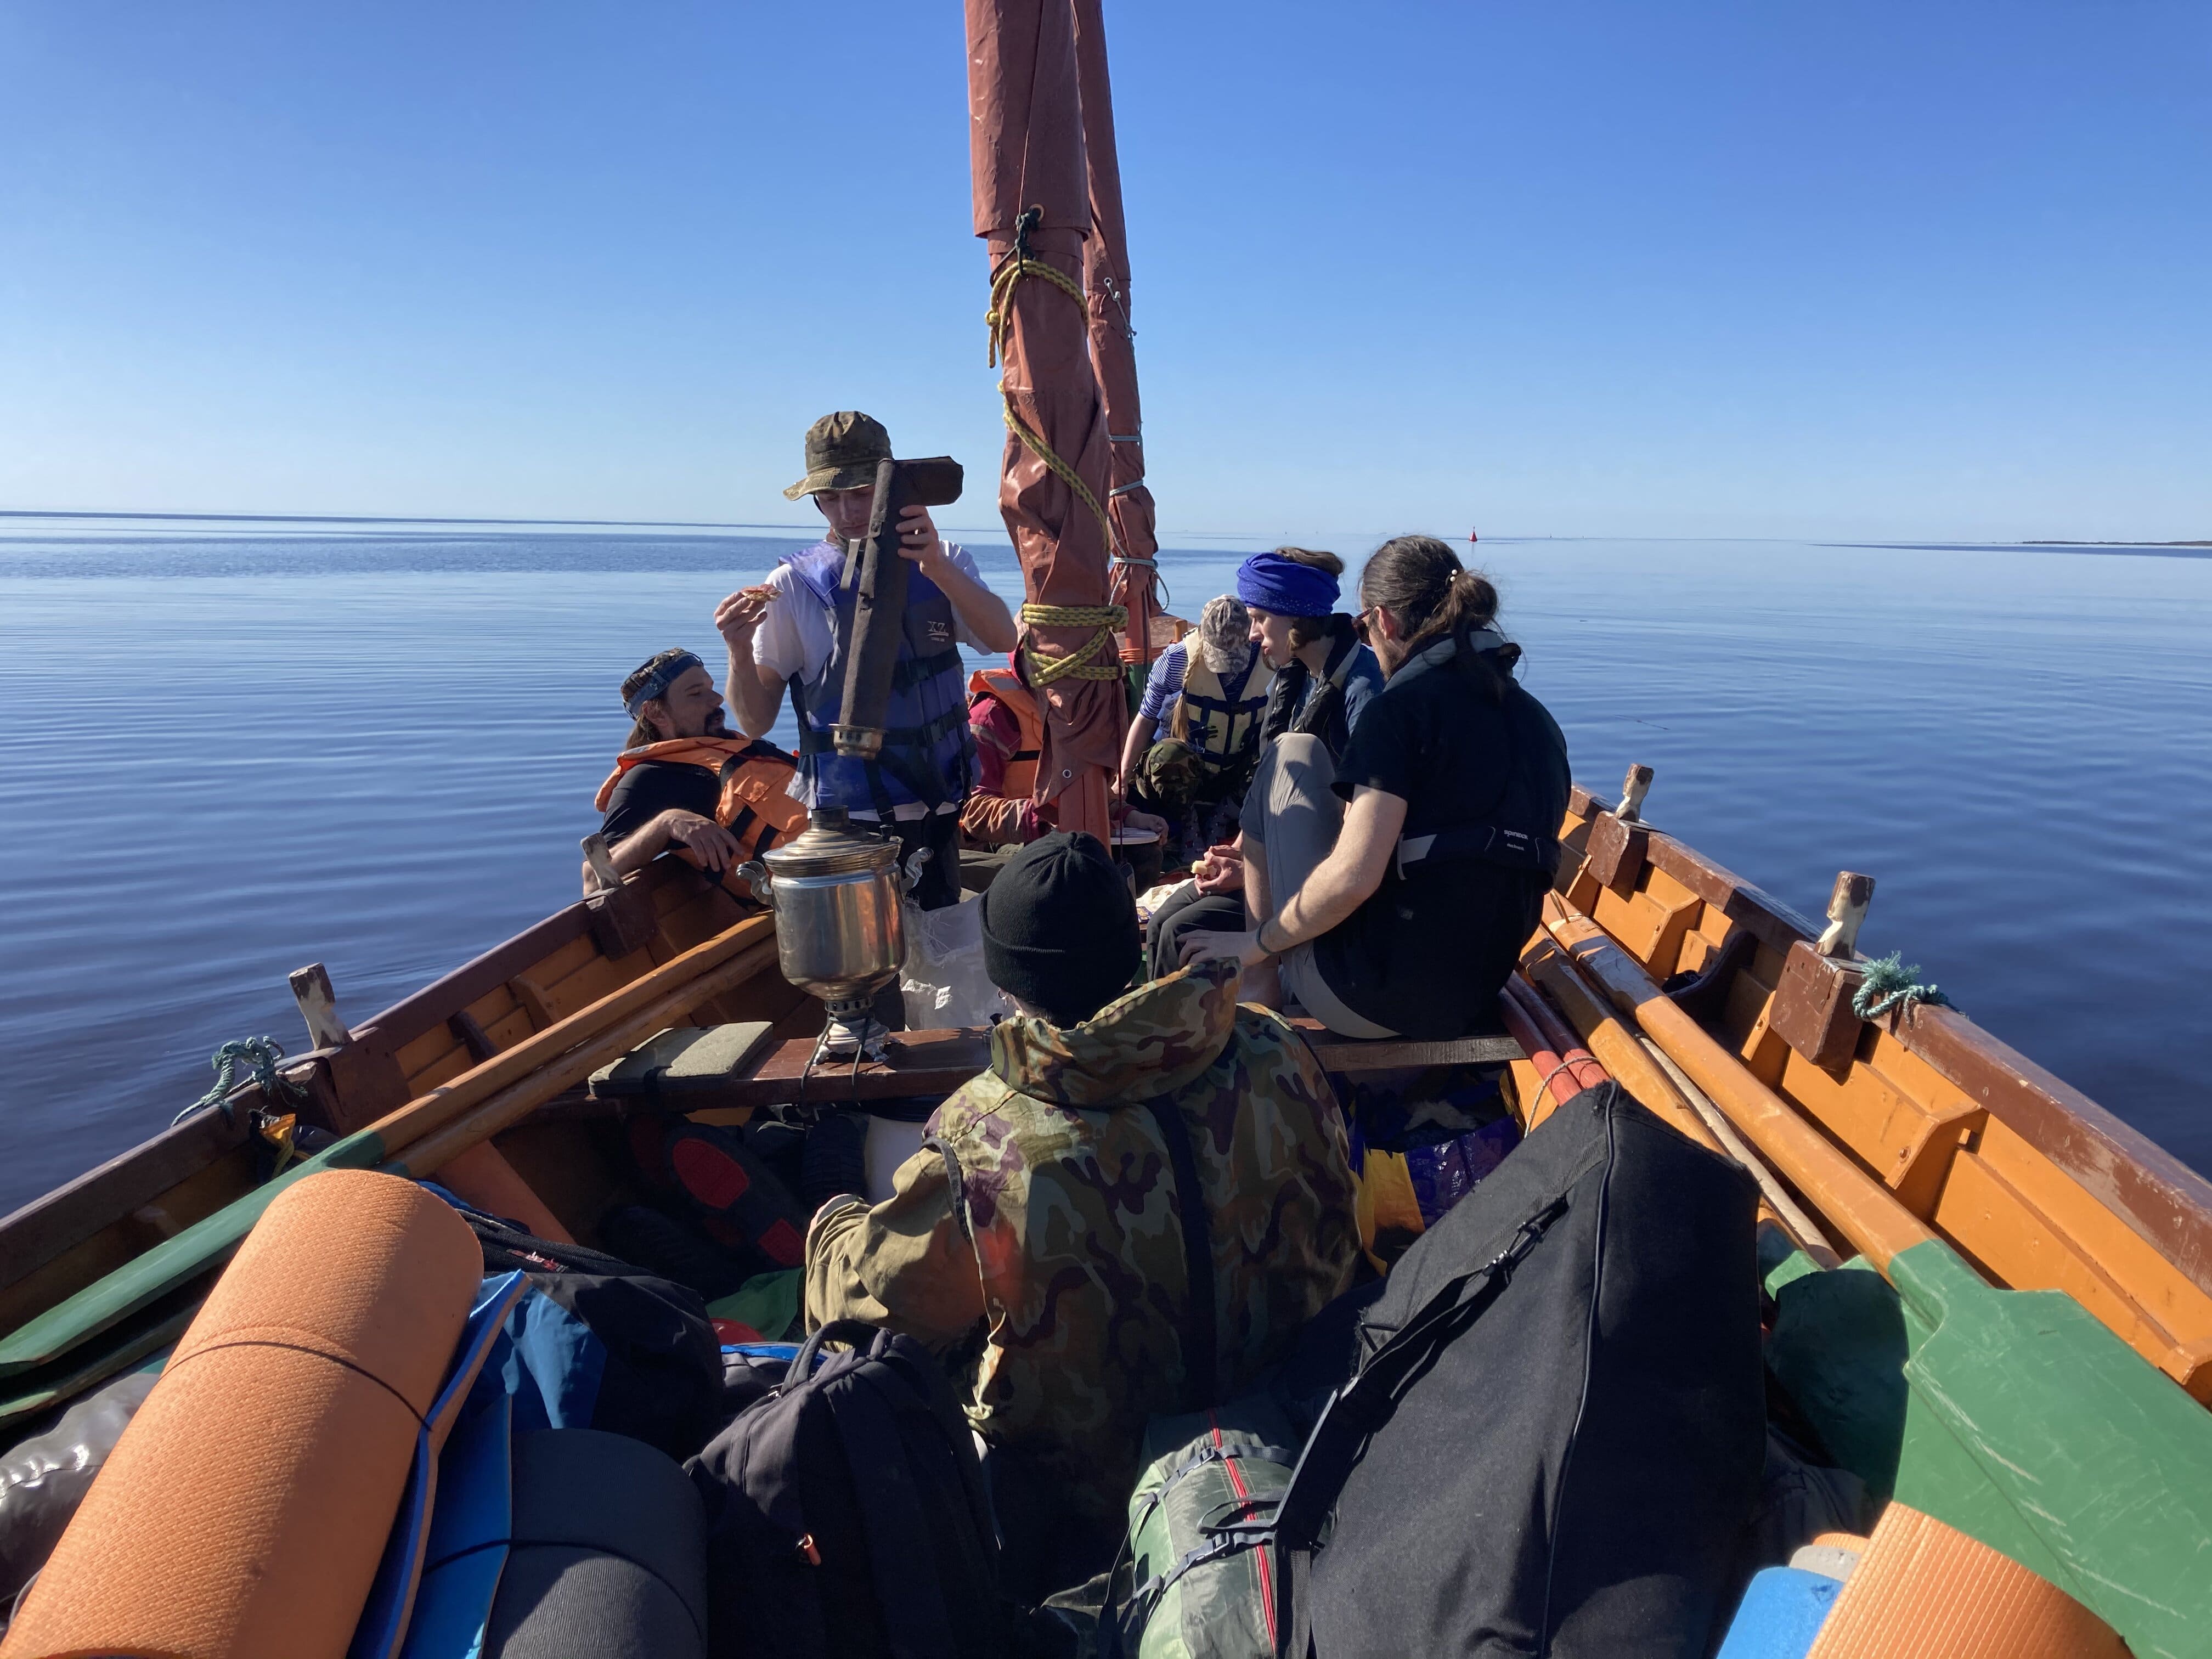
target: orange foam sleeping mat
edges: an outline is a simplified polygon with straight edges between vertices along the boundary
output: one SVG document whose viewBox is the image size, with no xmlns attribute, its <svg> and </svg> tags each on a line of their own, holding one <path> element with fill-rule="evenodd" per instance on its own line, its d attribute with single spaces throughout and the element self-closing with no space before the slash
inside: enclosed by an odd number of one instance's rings
<svg viewBox="0 0 2212 1659">
<path fill-rule="evenodd" d="M 2111 1627 L 2070 1595 L 2010 1558 L 1917 1510 L 1893 1501 L 1883 1512 L 1808 1654 L 1807 1659 L 2127 1659 L 2128 1649 Z"/>
<path fill-rule="evenodd" d="M 299 1182 L 272 1201 L 178 1346 L 160 1382 L 125 1432 L 0 1644 L 0 1659 L 68 1659 L 100 1654 L 182 1659 L 342 1659 L 356 1632 L 434 1404 L 483 1276 L 478 1240 L 451 1207 L 411 1182 L 368 1171 L 327 1170 Z"/>
</svg>

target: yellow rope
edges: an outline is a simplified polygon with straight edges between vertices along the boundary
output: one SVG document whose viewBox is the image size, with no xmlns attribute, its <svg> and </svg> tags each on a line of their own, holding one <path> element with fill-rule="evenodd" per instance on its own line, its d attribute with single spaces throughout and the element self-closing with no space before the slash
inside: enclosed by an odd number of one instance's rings
<svg viewBox="0 0 2212 1659">
<path fill-rule="evenodd" d="M 1088 325 L 1091 307 L 1079 283 L 1051 264 L 1027 255 L 1025 234 L 1018 239 L 1016 252 L 993 276 L 990 305 L 986 315 L 989 365 L 998 366 L 1005 361 L 1004 345 L 1012 326 L 1012 301 L 1014 289 L 1024 277 L 1042 277 L 1074 301 Z M 1060 478 L 1098 520 L 1108 551 L 1118 558 L 1118 541 L 1109 514 L 1076 471 L 1019 416 L 1003 375 L 1000 386 L 1006 425 L 1030 451 L 1039 458 L 1052 473 Z"/>
<path fill-rule="evenodd" d="M 1052 605 L 1026 603 L 1020 607 L 1019 617 L 1025 627 L 1093 628 L 1097 631 L 1070 654 L 1055 658 L 1040 653 L 1031 635 L 1025 636 L 1024 647 L 1028 660 L 1030 684 L 1040 689 L 1064 678 L 1103 680 L 1118 680 L 1123 672 L 1117 660 L 1109 666 L 1091 660 L 1112 645 L 1114 632 L 1127 626 L 1127 611 L 1116 605 Z"/>
</svg>

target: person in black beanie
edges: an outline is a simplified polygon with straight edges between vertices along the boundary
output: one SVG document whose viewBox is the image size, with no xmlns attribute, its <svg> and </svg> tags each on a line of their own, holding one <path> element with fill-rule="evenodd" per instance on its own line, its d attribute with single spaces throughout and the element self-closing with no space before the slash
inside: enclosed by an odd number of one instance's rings
<svg viewBox="0 0 2212 1659">
<path fill-rule="evenodd" d="M 1012 1593 L 1041 1595 L 1106 1568 L 1121 1534 L 1147 1419 L 1234 1397 L 1353 1276 L 1359 1249 L 1345 1123 L 1310 1049 L 1277 1015 L 1239 1004 L 1237 964 L 1214 959 L 1127 990 L 1142 954 L 1133 898 L 1104 848 L 1089 834 L 1056 832 L 1028 845 L 1003 868 L 981 901 L 988 973 L 1023 1011 L 992 1028 L 989 1066 L 937 1108 L 924 1148 L 898 1170 L 889 1200 L 834 1199 L 815 1215 L 805 1245 L 806 1315 L 811 1328 L 842 1318 L 889 1326 L 960 1358 L 969 1418 L 990 1447 L 985 1462 L 1010 1547 L 1001 1569 Z M 1187 1350 L 1186 1336 L 1202 1322 L 1212 1340 Z"/>
<path fill-rule="evenodd" d="M 1031 1010 L 1063 1026 L 1082 1024 L 1127 988 L 1139 964 L 1142 945 L 1133 896 L 1103 845 L 1088 832 L 1055 832 L 1030 843 L 1009 861 L 982 896 L 981 931 L 986 969 L 994 984 Z"/>
</svg>

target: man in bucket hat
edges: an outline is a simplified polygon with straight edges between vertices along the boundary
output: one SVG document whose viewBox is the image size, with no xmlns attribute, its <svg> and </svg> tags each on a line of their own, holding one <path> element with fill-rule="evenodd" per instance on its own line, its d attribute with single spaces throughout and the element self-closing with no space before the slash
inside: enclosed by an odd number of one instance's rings
<svg viewBox="0 0 2212 1659">
<path fill-rule="evenodd" d="M 732 594 L 718 609 L 715 620 L 729 649 L 728 697 L 747 736 L 762 737 L 774 726 L 788 687 L 799 726 L 799 777 L 793 792 L 810 806 L 843 806 L 855 821 L 878 823 L 900 842 L 902 860 L 928 848 L 915 897 L 924 908 L 943 908 L 959 900 L 957 814 L 975 773 L 959 646 L 995 654 L 1012 649 L 1017 630 L 1008 607 L 985 586 L 969 553 L 941 539 L 926 507 L 912 505 L 901 516 L 898 552 L 918 567 L 908 583 L 905 622 L 882 755 L 869 761 L 835 754 L 829 732 L 838 719 L 844 669 L 838 642 L 849 635 L 850 595 L 839 586 L 848 543 L 866 535 L 877 465 L 894 453 L 885 428 L 864 413 L 840 410 L 817 422 L 805 434 L 805 475 L 785 491 L 787 500 L 810 495 L 829 524 L 824 539 L 780 562 L 765 585 Z"/>
</svg>

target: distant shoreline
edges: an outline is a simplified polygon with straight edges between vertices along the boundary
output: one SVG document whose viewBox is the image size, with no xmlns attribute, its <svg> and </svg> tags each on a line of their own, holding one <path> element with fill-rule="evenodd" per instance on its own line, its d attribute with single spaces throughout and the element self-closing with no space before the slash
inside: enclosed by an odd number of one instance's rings
<svg viewBox="0 0 2212 1659">
<path fill-rule="evenodd" d="M 2146 540 L 2093 540 L 2049 538 L 2028 539 L 2018 544 L 2030 546 L 2160 547 L 2212 548 L 2212 539 L 2153 541 Z"/>
</svg>

